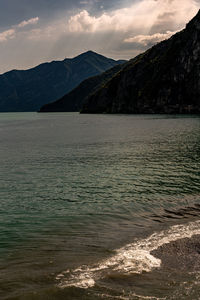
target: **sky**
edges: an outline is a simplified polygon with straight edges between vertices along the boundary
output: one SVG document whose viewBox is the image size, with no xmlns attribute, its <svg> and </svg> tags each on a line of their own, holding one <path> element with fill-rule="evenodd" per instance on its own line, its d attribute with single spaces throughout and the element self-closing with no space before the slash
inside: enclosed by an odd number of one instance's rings
<svg viewBox="0 0 200 300">
<path fill-rule="evenodd" d="M 144 51 L 161 40 L 169 38 L 171 35 L 184 28 L 187 22 L 194 17 L 200 8 L 200 0 L 33 0 L 0 0 L 0 74 L 13 69 L 27 69 L 43 62 L 73 57 L 85 51 L 92 50 L 108 57 L 116 59 L 129 59 Z"/>
</svg>

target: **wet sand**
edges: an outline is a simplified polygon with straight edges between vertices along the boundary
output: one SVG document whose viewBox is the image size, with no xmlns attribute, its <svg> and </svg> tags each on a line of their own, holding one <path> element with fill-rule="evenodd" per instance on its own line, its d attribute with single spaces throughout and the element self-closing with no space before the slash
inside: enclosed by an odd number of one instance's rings
<svg viewBox="0 0 200 300">
<path fill-rule="evenodd" d="M 171 242 L 163 245 L 157 249 L 152 251 L 151 254 L 162 261 L 161 268 L 174 269 L 178 271 L 194 272 L 199 271 L 200 271 L 200 235 L 194 235 L 194 236 L 190 238 L 186 238 Z"/>
</svg>

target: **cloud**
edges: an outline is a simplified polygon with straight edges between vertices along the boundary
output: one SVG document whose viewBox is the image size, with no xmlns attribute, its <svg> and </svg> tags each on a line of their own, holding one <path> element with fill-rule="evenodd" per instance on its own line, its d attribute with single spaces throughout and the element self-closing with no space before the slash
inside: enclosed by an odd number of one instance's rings
<svg viewBox="0 0 200 300">
<path fill-rule="evenodd" d="M 23 21 L 20 23 L 16 25 L 12 26 L 13 27 L 9 29 L 0 33 L 0 42 L 5 42 L 16 37 L 16 33 L 17 34 L 19 29 L 22 28 L 26 27 L 28 25 L 34 25 L 38 23 L 39 19 L 39 17 L 34 17 L 36 18 L 32 18 L 28 20 Z"/>
<path fill-rule="evenodd" d="M 80 1 L 80 4 L 82 5 L 86 5 L 90 2 L 86 1 Z"/>
<path fill-rule="evenodd" d="M 123 16 L 115 15 L 110 15 L 106 13 L 104 13 L 99 17 L 91 16 L 88 11 L 84 10 L 80 12 L 80 13 L 73 16 L 69 19 L 68 24 L 68 28 L 70 32 L 91 32 L 91 33 L 100 31 L 115 30 L 122 30 L 126 28 L 126 23 L 123 27 L 121 25 Z"/>
<path fill-rule="evenodd" d="M 28 20 L 25 20 L 18 24 L 17 27 L 20 28 L 24 27 L 28 25 L 34 25 L 38 23 L 39 19 L 39 17 L 34 17 L 36 18 L 32 18 Z"/>
<path fill-rule="evenodd" d="M 15 36 L 15 31 L 14 29 L 11 29 L 7 30 L 3 32 L 0 33 L 0 42 L 2 42 L 6 41 L 10 39 L 13 39 Z"/>
<path fill-rule="evenodd" d="M 156 33 L 152 35 L 136 35 L 138 36 L 128 38 L 123 41 L 126 43 L 133 43 L 142 44 L 140 45 L 147 47 L 145 46 L 150 46 L 155 44 L 161 41 L 170 38 L 174 33 L 175 35 L 176 31 L 174 32 L 168 31 L 165 33 Z"/>
<path fill-rule="evenodd" d="M 68 27 L 70 32 L 90 32 L 92 33 L 102 31 L 122 31 L 124 32 L 132 30 L 138 30 L 146 32 L 152 28 L 156 28 L 157 29 L 159 25 L 161 30 L 165 29 L 176 28 L 180 28 L 190 19 L 194 16 L 197 11 L 199 6 L 195 0 L 182 0 L 180 5 L 180 0 L 143 0 L 133 4 L 133 5 L 127 8 L 118 9 L 114 11 L 108 13 L 104 13 L 97 17 L 91 15 L 88 11 L 84 10 L 72 16 L 71 17 L 68 22 Z M 155 30 L 155 33 L 160 31 Z"/>
<path fill-rule="evenodd" d="M 99 39 L 96 35 L 100 35 L 102 41 L 102 34 L 108 33 L 111 36 L 112 42 L 115 37 L 119 44 L 119 39 L 116 35 L 122 35 L 121 39 L 121 43 L 138 43 L 144 46 L 155 43 L 167 38 L 175 32 L 183 28 L 186 22 L 187 22 L 196 14 L 199 6 L 195 0 L 182 0 L 180 6 L 180 0 L 141 0 L 133 3 L 131 6 L 107 12 L 103 12 L 97 16 L 90 13 L 85 9 L 77 13 L 72 15 L 50 23 L 36 29 L 29 29 L 23 31 L 24 38 L 28 40 L 37 41 L 51 40 L 55 42 L 61 38 L 68 38 L 69 35 L 74 34 L 77 38 L 81 33 L 89 37 L 87 39 L 95 41 L 94 35 L 95 33 L 98 41 Z M 39 17 L 35 17 L 21 22 L 17 25 L 13 26 L 10 30 L 15 30 L 15 33 L 29 25 L 36 25 L 39 21 Z M 6 38 L 3 31 L 1 41 L 6 41 L 9 37 L 9 32 Z M 82 0 L 81 3 L 87 3 L 90 1 Z"/>
<path fill-rule="evenodd" d="M 68 28 L 70 32 L 88 32 L 95 33 L 93 32 L 112 31 L 126 31 L 132 27 L 133 27 L 134 19 L 133 15 L 131 14 L 130 13 L 129 9 L 125 8 L 120 10 L 118 10 L 110 13 L 104 13 L 98 17 L 92 16 L 90 15 L 88 11 L 84 10 L 77 14 L 71 17 L 68 22 Z M 135 27 L 136 27 L 140 24 L 135 23 Z"/>
</svg>

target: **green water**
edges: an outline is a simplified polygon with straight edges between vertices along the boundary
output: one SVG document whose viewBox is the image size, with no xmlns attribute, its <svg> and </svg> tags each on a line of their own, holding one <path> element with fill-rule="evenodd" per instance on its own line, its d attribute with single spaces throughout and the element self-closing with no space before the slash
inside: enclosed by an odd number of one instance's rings
<svg viewBox="0 0 200 300">
<path fill-rule="evenodd" d="M 20 113 L 0 114 L 0 278 L 0 299 L 99 299 L 138 299 L 136 295 L 163 297 L 173 292 L 161 288 L 156 280 L 160 292 L 155 293 L 155 278 L 148 273 L 148 279 L 141 278 L 139 282 L 131 277 L 125 282 L 117 276 L 108 279 L 106 275 L 101 284 L 85 288 L 73 284 L 69 287 L 66 282 L 71 282 L 71 277 L 65 279 L 66 286 L 61 288 L 62 283 L 55 278 L 65 270 L 75 270 L 82 265 L 89 266 L 113 256 L 116 250 L 138 239 L 145 239 L 154 232 L 160 232 L 174 225 L 198 221 L 199 217 L 200 191 L 200 122 L 199 116 L 135 115 L 81 115 L 77 113 L 55 114 Z M 121 290 L 125 291 L 122 298 Z M 120 276 L 125 276 L 121 270 Z M 188 210 L 192 207 L 192 213 Z"/>
</svg>

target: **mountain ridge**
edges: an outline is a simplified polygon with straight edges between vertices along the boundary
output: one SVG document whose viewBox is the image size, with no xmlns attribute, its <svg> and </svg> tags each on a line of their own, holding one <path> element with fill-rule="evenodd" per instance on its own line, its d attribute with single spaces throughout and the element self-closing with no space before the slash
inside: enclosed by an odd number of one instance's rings
<svg viewBox="0 0 200 300">
<path fill-rule="evenodd" d="M 12 70 L 0 75 L 0 112 L 25 111 L 36 111 L 43 105 L 52 101 L 54 101 L 69 92 L 87 78 L 98 75 L 103 72 L 122 62 L 120 61 L 116 61 L 99 54 L 92 51 L 88 51 L 73 58 L 66 58 L 61 61 L 46 62 L 27 70 Z"/>
</svg>

